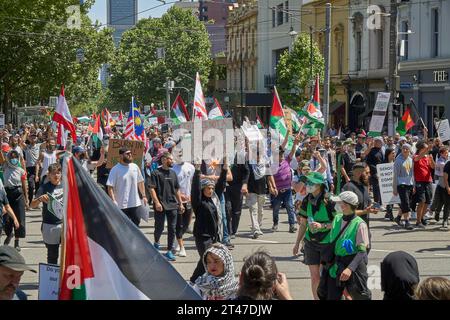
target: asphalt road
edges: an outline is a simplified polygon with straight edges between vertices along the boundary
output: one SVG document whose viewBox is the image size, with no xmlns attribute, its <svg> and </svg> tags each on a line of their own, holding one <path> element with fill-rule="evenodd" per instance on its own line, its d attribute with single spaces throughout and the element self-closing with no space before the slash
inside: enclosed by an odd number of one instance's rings
<svg viewBox="0 0 450 320">
<path fill-rule="evenodd" d="M 382 293 L 380 289 L 379 267 L 382 260 L 389 252 L 403 250 L 413 255 L 417 260 L 419 266 L 421 279 L 431 276 L 444 276 L 450 278 L 450 232 L 438 230 L 440 225 L 431 220 L 431 224 L 424 230 L 401 230 L 389 221 L 384 221 L 384 212 L 372 216 L 371 227 L 373 248 L 370 253 L 368 269 L 370 275 L 369 284 L 372 289 L 373 299 L 382 299 Z M 251 238 L 250 229 L 250 220 L 248 208 L 243 210 L 239 233 L 232 241 L 236 246 L 232 252 L 237 273 L 242 266 L 244 257 L 261 248 L 266 249 L 275 259 L 280 271 L 286 273 L 292 295 L 296 299 L 312 299 L 310 284 L 309 269 L 301 262 L 303 257 L 292 257 L 292 248 L 297 234 L 288 233 L 287 216 L 284 209 L 281 213 L 278 232 L 271 232 L 272 220 L 272 213 L 270 208 L 265 208 L 262 230 L 264 235 L 255 240 Z M 41 210 L 27 212 L 27 237 L 21 244 L 23 254 L 27 262 L 37 269 L 40 262 L 46 263 L 46 249 L 40 232 L 41 220 Z M 185 279 L 189 279 L 195 267 L 199 257 L 195 247 L 192 234 L 185 234 L 187 257 L 177 257 L 177 261 L 172 263 Z M 20 287 L 27 294 L 29 299 L 38 299 L 38 275 L 27 271 L 22 278 Z M 141 231 L 153 242 L 154 221 L 151 217 L 148 223 L 141 224 Z M 165 233 L 161 241 L 163 254 L 166 244 L 166 238 Z"/>
</svg>

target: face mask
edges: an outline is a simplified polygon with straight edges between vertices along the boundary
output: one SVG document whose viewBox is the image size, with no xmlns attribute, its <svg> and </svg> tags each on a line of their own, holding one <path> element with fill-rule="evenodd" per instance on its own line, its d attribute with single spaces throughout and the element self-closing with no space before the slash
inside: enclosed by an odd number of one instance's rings
<svg viewBox="0 0 450 320">
<path fill-rule="evenodd" d="M 13 166 L 17 166 L 19 162 L 20 161 L 16 158 L 14 158 L 10 160 L 10 162 Z"/>
<path fill-rule="evenodd" d="M 309 194 L 311 194 L 318 190 L 321 187 L 318 185 L 307 185 L 306 188 L 306 192 Z"/>
</svg>

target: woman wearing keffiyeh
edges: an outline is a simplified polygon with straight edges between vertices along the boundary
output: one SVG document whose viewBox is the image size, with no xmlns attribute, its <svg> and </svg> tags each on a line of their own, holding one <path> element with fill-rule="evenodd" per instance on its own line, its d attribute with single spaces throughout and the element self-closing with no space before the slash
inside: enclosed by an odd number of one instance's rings
<svg viewBox="0 0 450 320">
<path fill-rule="evenodd" d="M 236 295 L 238 287 L 238 282 L 235 276 L 235 270 L 232 256 L 227 247 L 219 243 L 215 243 L 211 247 L 207 249 L 203 256 L 203 262 L 206 272 L 196 280 L 195 285 L 200 290 L 202 297 L 206 300 L 222 300 L 233 299 Z"/>
</svg>

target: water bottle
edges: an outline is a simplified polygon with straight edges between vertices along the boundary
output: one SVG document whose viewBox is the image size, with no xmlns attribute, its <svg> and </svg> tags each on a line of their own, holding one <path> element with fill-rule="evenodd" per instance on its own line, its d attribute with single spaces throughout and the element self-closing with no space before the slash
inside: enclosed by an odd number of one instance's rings
<svg viewBox="0 0 450 320">
<path fill-rule="evenodd" d="M 315 231 L 315 230 L 312 226 L 312 224 L 314 221 L 313 217 L 308 217 L 308 223 L 310 227 L 310 231 L 314 233 Z"/>
</svg>

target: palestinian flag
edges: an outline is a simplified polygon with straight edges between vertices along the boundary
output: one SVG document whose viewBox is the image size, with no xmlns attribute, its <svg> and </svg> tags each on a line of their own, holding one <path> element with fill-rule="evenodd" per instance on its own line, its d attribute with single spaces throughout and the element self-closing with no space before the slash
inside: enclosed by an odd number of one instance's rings
<svg viewBox="0 0 450 320">
<path fill-rule="evenodd" d="M 302 123 L 301 122 L 297 116 L 296 112 L 294 110 L 290 109 L 291 119 L 291 123 L 293 132 L 298 132 L 300 131 L 302 127 Z"/>
<path fill-rule="evenodd" d="M 103 138 L 103 125 L 101 120 L 99 116 L 98 118 L 97 116 L 95 124 L 92 131 L 92 137 L 93 141 L 95 144 L 96 148 L 100 148 L 102 144 Z"/>
<path fill-rule="evenodd" d="M 171 111 L 171 119 L 173 123 L 174 124 L 178 124 L 183 123 L 189 121 L 189 116 L 184 102 L 179 94 L 178 94 L 172 106 Z"/>
<path fill-rule="evenodd" d="M 257 113 L 256 116 L 256 122 L 257 126 L 259 129 L 263 129 L 264 127 L 263 123 Z"/>
<path fill-rule="evenodd" d="M 66 157 L 64 165 L 64 224 L 63 251 L 61 269 L 61 277 L 59 298 L 63 300 L 78 299 L 98 300 L 169 299 L 177 300 L 192 299 L 201 299 L 191 286 L 187 283 L 168 261 L 156 250 L 146 237 L 97 185 L 94 181 L 75 158 Z"/>
<path fill-rule="evenodd" d="M 323 118 L 318 119 L 309 114 L 305 109 L 302 109 L 297 112 L 298 116 L 302 117 L 306 120 L 306 124 L 304 127 L 304 129 L 310 127 L 318 129 L 322 129 L 324 126 L 324 122 Z"/>
<path fill-rule="evenodd" d="M 209 113 L 208 114 L 208 119 L 213 120 L 224 119 L 224 114 L 219 103 L 215 97 L 214 99 L 214 103 Z"/>
<path fill-rule="evenodd" d="M 285 118 L 281 102 L 275 86 L 274 88 L 274 92 L 272 108 L 270 118 L 270 127 L 275 130 L 278 134 L 282 136 L 281 140 L 284 140 L 285 136 L 289 134 L 285 121 Z M 293 144 L 293 140 L 290 136 L 288 142 L 286 146 L 286 150 L 291 150 Z"/>
<path fill-rule="evenodd" d="M 315 85 L 314 94 L 311 100 L 308 104 L 306 110 L 311 116 L 317 119 L 323 118 L 323 116 L 320 110 L 320 94 L 319 87 L 320 83 L 319 80 L 319 76 L 318 74 L 316 80 Z"/>
<path fill-rule="evenodd" d="M 399 121 L 396 131 L 402 136 L 404 136 L 410 128 L 412 128 L 415 124 L 412 118 L 411 113 L 411 108 L 408 106 L 403 116 L 402 117 L 401 121 Z"/>
</svg>

